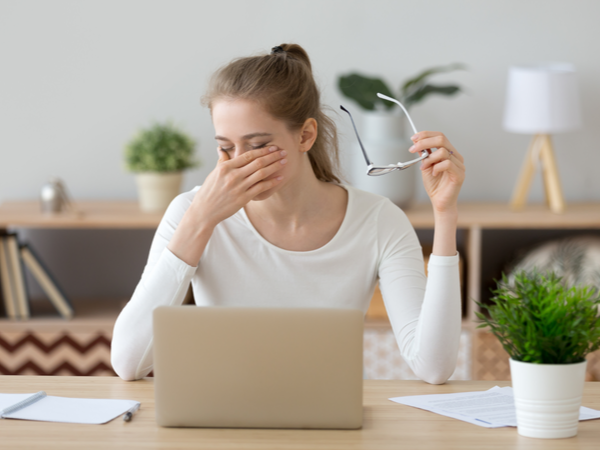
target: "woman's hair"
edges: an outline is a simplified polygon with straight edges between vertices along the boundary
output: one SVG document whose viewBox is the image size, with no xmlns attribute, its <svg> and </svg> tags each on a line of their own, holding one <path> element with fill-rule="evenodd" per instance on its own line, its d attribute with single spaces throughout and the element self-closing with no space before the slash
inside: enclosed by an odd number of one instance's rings
<svg viewBox="0 0 600 450">
<path fill-rule="evenodd" d="M 299 130 L 308 118 L 315 118 L 318 128 L 317 138 L 308 154 L 315 175 L 321 181 L 341 183 L 337 174 L 339 165 L 337 132 L 335 124 L 323 111 L 320 101 L 320 93 L 313 77 L 310 60 L 306 52 L 301 46 L 294 44 L 283 44 L 273 48 L 271 54 L 236 59 L 220 69 L 212 76 L 207 93 L 201 102 L 211 108 L 217 99 L 242 99 L 255 101 L 266 109 L 272 116 L 285 122 L 291 130 Z"/>
</svg>

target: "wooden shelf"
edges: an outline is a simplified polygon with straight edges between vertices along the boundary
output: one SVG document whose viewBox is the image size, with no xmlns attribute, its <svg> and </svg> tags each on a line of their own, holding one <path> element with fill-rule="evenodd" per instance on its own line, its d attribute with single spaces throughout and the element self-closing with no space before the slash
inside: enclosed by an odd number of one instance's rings
<svg viewBox="0 0 600 450">
<path fill-rule="evenodd" d="M 30 302 L 33 315 L 29 320 L 10 320 L 4 317 L 0 318 L 0 331 L 5 332 L 23 332 L 27 331 L 59 333 L 65 331 L 82 332 L 94 330 L 112 335 L 115 320 L 127 301 L 126 299 L 79 299 L 73 301 L 75 316 L 71 319 L 63 319 L 47 300 L 43 300 L 34 300 Z"/>
<path fill-rule="evenodd" d="M 517 212 L 510 209 L 508 203 L 494 203 L 486 202 L 472 203 L 459 203 L 458 228 L 479 227 L 485 229 L 583 229 L 587 228 L 594 229 L 600 229 L 600 202 L 591 203 L 568 203 L 564 214 L 555 214 L 545 205 L 528 205 L 521 211 Z M 409 208 L 404 211 L 415 228 L 432 228 L 434 224 L 433 210 L 430 204 L 420 203 Z"/>
<path fill-rule="evenodd" d="M 41 212 L 40 201 L 13 201 L 0 204 L 0 228 L 86 229 L 156 229 L 164 213 L 145 213 L 140 210 L 137 201 L 76 201 L 77 214 L 69 211 L 56 214 L 45 214 Z"/>
</svg>

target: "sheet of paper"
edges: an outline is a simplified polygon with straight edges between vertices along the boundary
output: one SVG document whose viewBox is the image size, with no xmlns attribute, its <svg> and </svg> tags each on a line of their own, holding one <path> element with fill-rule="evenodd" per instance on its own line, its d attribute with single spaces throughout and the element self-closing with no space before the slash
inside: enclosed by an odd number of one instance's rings
<svg viewBox="0 0 600 450">
<path fill-rule="evenodd" d="M 439 394 L 390 398 L 391 401 L 422 409 L 484 427 L 493 428 L 511 426 L 517 426 L 512 387 L 495 387 L 486 391 L 448 394 Z M 580 420 L 587 420 L 600 418 L 600 412 L 586 407 L 580 407 Z"/>
<path fill-rule="evenodd" d="M 6 418 L 42 421 L 74 423 L 89 424 L 100 424 L 105 423 L 119 416 L 138 403 L 132 400 L 108 399 L 88 399 L 47 396 L 33 404 L 6 416 Z M 34 394 L 0 394 L 0 410 L 8 407 Z"/>
</svg>

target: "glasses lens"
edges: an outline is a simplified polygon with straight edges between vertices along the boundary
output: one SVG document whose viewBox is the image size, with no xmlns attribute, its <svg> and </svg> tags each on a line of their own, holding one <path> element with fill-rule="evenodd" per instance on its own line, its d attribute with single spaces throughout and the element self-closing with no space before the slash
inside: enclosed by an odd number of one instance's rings
<svg viewBox="0 0 600 450">
<path fill-rule="evenodd" d="M 373 168 L 369 170 L 368 175 L 373 176 L 385 175 L 398 169 L 398 167 L 392 167 L 388 168 Z"/>
</svg>

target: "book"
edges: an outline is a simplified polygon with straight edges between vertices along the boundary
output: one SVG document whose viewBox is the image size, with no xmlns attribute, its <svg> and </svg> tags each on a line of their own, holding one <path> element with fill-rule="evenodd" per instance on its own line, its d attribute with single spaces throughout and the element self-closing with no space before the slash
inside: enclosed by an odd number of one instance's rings
<svg viewBox="0 0 600 450">
<path fill-rule="evenodd" d="M 4 236 L 5 248 L 8 253 L 9 265 L 9 271 L 11 275 L 11 279 L 13 284 L 13 292 L 17 308 L 17 312 L 20 319 L 28 319 L 30 316 L 28 298 L 22 262 L 20 256 L 18 240 L 16 234 L 12 233 Z"/>
<path fill-rule="evenodd" d="M 36 280 L 51 302 L 64 319 L 68 319 L 73 317 L 74 311 L 73 307 L 67 296 L 57 283 L 53 278 L 48 270 L 39 257 L 28 244 L 23 244 L 20 249 L 21 258 L 27 268 Z"/>
<path fill-rule="evenodd" d="M 47 396 L 43 390 L 35 394 L 0 394 L 0 419 L 13 419 L 86 424 L 101 424 L 106 423 L 121 415 L 139 407 L 140 402 L 132 400 L 110 399 L 90 399 Z"/>
<path fill-rule="evenodd" d="M 8 252 L 5 243 L 5 236 L 0 236 L 0 281 L 2 286 L 2 290 L 6 314 L 9 319 L 14 320 L 19 318 L 17 309 L 16 300 L 13 290 L 13 284 L 11 278 L 9 267 L 9 261 Z"/>
</svg>

